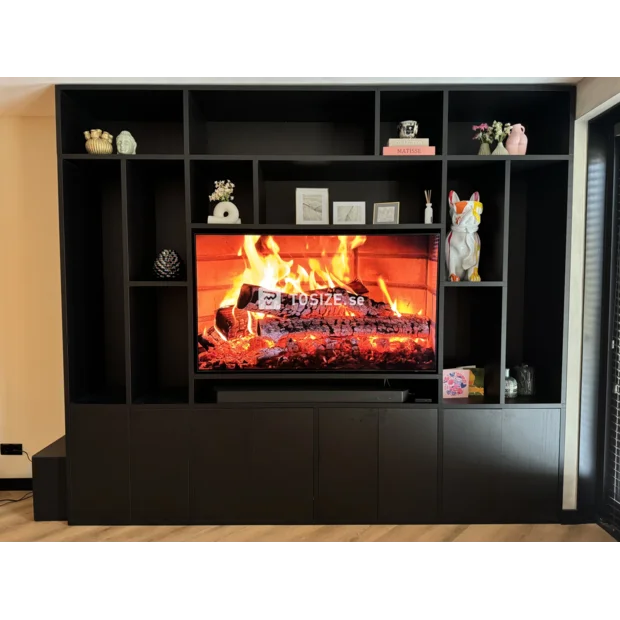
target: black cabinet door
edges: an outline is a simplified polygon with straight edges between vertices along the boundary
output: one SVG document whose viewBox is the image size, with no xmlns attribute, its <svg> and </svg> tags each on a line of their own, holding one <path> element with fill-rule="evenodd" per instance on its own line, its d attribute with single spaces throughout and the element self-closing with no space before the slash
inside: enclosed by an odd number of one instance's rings
<svg viewBox="0 0 620 620">
<path fill-rule="evenodd" d="M 251 466 L 251 484 L 253 520 L 259 523 L 313 523 L 313 492 L 314 470 L 313 465 L 314 451 L 313 422 L 314 412 L 312 408 L 258 408 L 253 411 Z"/>
<path fill-rule="evenodd" d="M 556 521 L 560 506 L 559 473 L 560 409 L 532 409 L 476 410 L 455 409 L 444 411 L 443 488 L 443 520 L 457 522 L 491 522 Z"/>
<path fill-rule="evenodd" d="M 124 405 L 94 405 L 71 405 L 69 409 L 70 421 L 67 437 L 68 493 L 69 504 L 68 519 L 70 524 L 75 525 L 93 524 L 97 525 L 130 524 L 129 441 L 129 414 L 128 407 Z"/>
<path fill-rule="evenodd" d="M 378 493 L 378 520 L 382 523 L 400 523 L 433 522 L 437 515 L 437 410 L 425 409 L 386 409 L 379 412 Z"/>
<path fill-rule="evenodd" d="M 311 523 L 313 518 L 313 408 L 276 408 L 232 409 L 194 410 L 191 428 L 190 499 L 191 521 L 203 523 Z"/>
<path fill-rule="evenodd" d="M 193 522 L 201 523 L 234 524 L 252 522 L 252 507 L 250 493 L 250 468 L 252 412 L 246 409 L 193 410 L 190 428 L 190 517 Z"/>
<path fill-rule="evenodd" d="M 131 442 L 131 521 L 136 524 L 166 524 L 187 523 L 189 519 L 189 479 L 188 475 L 189 453 L 189 409 L 152 408 L 140 406 L 133 406 L 130 414 Z"/>
<path fill-rule="evenodd" d="M 319 409 L 319 473 L 318 500 L 316 506 L 316 520 L 322 523 L 372 523 L 377 521 L 377 477 L 378 409 L 351 407 Z"/>
<path fill-rule="evenodd" d="M 465 409 L 446 409 L 444 413 L 443 482 L 443 520 L 449 522 L 467 522 L 471 523 L 495 521 L 499 512 L 499 497 L 501 458 L 502 414 L 501 410 L 482 409 L 475 410 Z"/>
<path fill-rule="evenodd" d="M 500 492 L 502 513 L 503 520 L 522 522 L 558 521 L 561 505 L 559 461 L 561 409 L 525 409 L 521 410 L 505 409 L 502 416 L 502 484 Z"/>
</svg>

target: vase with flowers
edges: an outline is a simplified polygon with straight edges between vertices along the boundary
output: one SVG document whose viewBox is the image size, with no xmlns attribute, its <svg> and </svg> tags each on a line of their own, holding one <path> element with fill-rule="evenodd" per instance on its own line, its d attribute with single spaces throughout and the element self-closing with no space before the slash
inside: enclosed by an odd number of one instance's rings
<svg viewBox="0 0 620 620">
<path fill-rule="evenodd" d="M 478 132 L 474 135 L 473 140 L 480 140 L 480 147 L 477 155 L 490 155 L 491 153 L 490 146 L 493 141 L 493 135 L 492 137 L 491 127 L 486 123 L 482 123 L 479 125 L 473 125 L 472 128 L 473 131 Z"/>
<path fill-rule="evenodd" d="M 497 141 L 497 145 L 491 155 L 507 155 L 509 154 L 503 143 L 506 138 L 510 135 L 511 129 L 511 123 L 502 123 L 498 121 L 493 121 L 491 128 L 493 139 Z"/>
<path fill-rule="evenodd" d="M 233 202 L 234 198 L 233 194 L 235 186 L 230 180 L 215 181 L 215 191 L 209 195 L 209 201 L 218 203 L 214 208 L 213 215 L 208 217 L 208 223 L 217 224 L 240 224 L 239 211 Z"/>
</svg>

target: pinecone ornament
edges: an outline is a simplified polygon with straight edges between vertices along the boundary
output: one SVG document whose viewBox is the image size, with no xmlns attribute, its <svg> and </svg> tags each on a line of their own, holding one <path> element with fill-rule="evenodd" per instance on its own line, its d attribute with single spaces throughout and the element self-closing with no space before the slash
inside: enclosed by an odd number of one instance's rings
<svg viewBox="0 0 620 620">
<path fill-rule="evenodd" d="M 156 278 L 166 280 L 174 280 L 179 278 L 181 273 L 182 262 L 176 251 L 169 249 L 164 249 L 158 256 L 154 263 L 153 268 Z"/>
</svg>

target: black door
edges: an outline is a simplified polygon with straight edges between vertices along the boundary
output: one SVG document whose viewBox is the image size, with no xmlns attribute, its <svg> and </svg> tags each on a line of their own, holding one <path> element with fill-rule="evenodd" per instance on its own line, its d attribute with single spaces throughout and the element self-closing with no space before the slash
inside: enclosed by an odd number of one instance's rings
<svg viewBox="0 0 620 620">
<path fill-rule="evenodd" d="M 601 521 L 616 537 L 620 537 L 620 235 L 617 230 L 620 225 L 620 123 L 614 127 L 615 142 L 613 210 L 613 226 L 612 245 L 614 252 L 611 271 L 611 284 L 609 328 L 610 344 L 608 351 L 607 405 L 606 409 L 604 435 L 604 451 L 602 472 L 603 476 L 602 497 L 599 516 Z"/>
</svg>

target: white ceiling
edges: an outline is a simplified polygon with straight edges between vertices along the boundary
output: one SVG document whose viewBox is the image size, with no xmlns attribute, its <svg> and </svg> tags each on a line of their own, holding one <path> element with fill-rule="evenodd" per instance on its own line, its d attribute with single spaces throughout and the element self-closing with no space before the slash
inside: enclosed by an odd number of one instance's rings
<svg viewBox="0 0 620 620">
<path fill-rule="evenodd" d="M 499 72 L 483 71 L 466 73 L 462 72 L 423 72 L 405 73 L 393 71 L 388 73 L 382 72 L 317 73 L 313 72 L 179 72 L 36 72 L 12 72 L 0 73 L 0 85 L 14 86 L 19 85 L 83 83 L 150 84 L 501 84 L 512 83 L 516 84 L 575 83 L 588 74 L 564 72 Z"/>
</svg>

